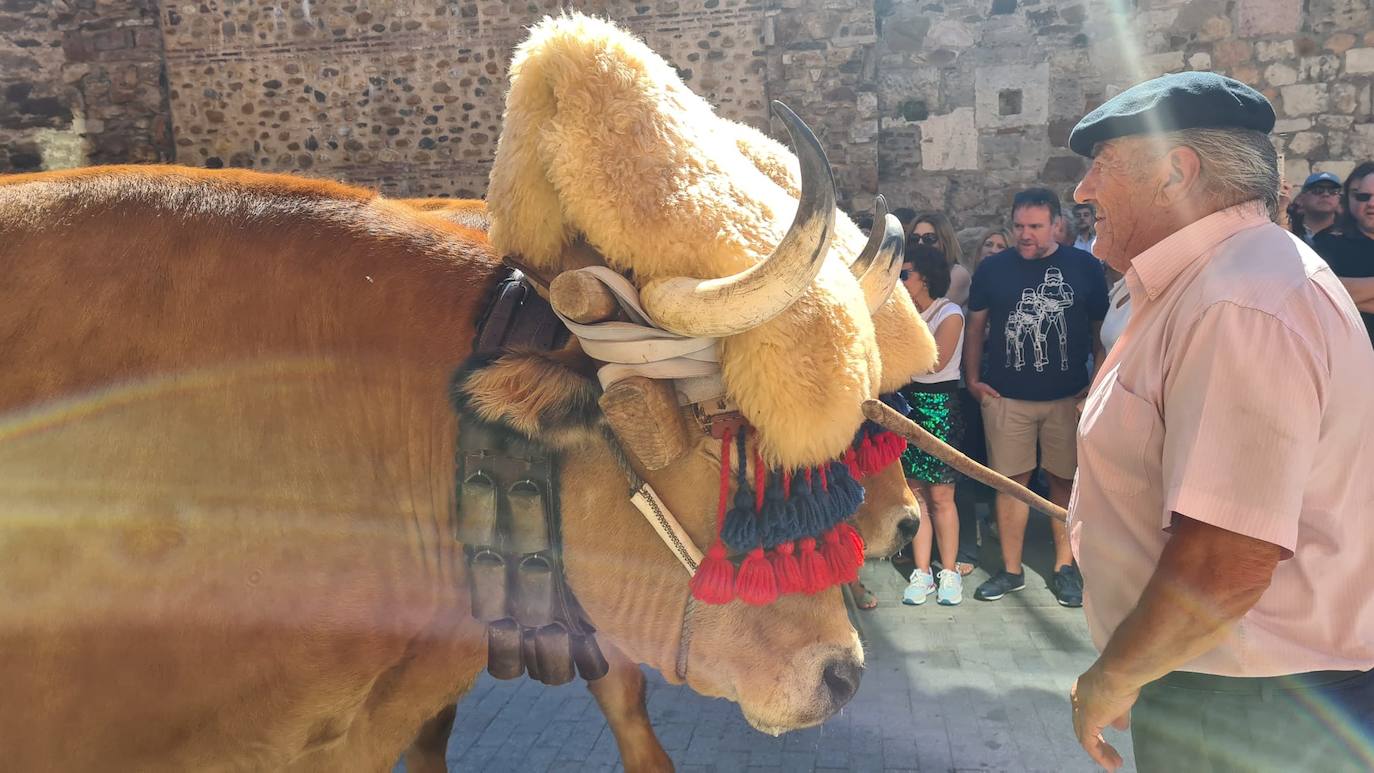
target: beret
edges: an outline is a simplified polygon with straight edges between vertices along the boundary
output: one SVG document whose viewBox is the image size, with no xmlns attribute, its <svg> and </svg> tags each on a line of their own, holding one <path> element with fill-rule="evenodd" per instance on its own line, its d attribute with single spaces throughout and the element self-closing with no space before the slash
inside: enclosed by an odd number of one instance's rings
<svg viewBox="0 0 1374 773">
<path fill-rule="evenodd" d="M 1268 133 L 1273 129 L 1276 117 L 1272 105 L 1263 94 L 1236 80 L 1210 72 L 1186 72 L 1166 75 L 1134 86 L 1115 96 L 1081 119 L 1070 134 L 1069 148 L 1078 155 L 1089 156 L 1097 143 L 1125 136 L 1199 128 L 1227 128 L 1250 129 Z"/>
</svg>

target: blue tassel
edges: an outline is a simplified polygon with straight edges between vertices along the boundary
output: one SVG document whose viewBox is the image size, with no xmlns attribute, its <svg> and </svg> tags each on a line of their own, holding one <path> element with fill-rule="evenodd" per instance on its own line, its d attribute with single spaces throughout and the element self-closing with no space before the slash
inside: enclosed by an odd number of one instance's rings
<svg viewBox="0 0 1374 773">
<path fill-rule="evenodd" d="M 792 487 L 792 503 L 796 518 L 798 531 L 804 536 L 817 536 L 824 531 L 822 524 L 823 520 L 816 493 L 820 491 L 818 472 L 813 472 L 812 481 L 808 484 L 803 473 L 794 477 Z"/>
<path fill-rule="evenodd" d="M 781 472 L 773 472 L 770 476 L 766 489 L 762 514 L 764 547 L 771 549 L 784 542 L 793 541 L 805 535 L 800 532 L 797 512 L 793 504 L 784 497 Z"/>
<path fill-rule="evenodd" d="M 741 486 L 737 489 L 734 499 L 734 506 L 727 512 L 721 535 L 722 539 L 736 552 L 746 552 L 758 546 L 760 537 L 758 520 L 754 511 L 755 496 L 747 486 Z"/>
</svg>

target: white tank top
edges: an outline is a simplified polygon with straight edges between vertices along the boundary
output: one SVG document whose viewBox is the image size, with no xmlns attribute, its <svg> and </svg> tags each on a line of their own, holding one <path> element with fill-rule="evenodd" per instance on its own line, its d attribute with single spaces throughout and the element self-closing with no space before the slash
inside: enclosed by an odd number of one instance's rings
<svg viewBox="0 0 1374 773">
<path fill-rule="evenodd" d="M 1115 343 L 1124 331 L 1130 315 L 1130 301 L 1129 292 L 1123 277 L 1112 286 L 1109 292 L 1109 305 L 1104 319 L 1101 326 L 1101 338 L 1103 346 L 1105 352 L 1110 352 Z"/>
<path fill-rule="evenodd" d="M 955 380 L 959 378 L 964 336 L 959 335 L 954 351 L 943 369 L 936 372 L 916 376 L 912 379 L 915 383 L 932 384 Z M 953 316 L 963 317 L 963 312 L 959 305 L 945 298 L 940 298 L 924 311 L 920 313 L 933 335 L 943 321 Z"/>
</svg>

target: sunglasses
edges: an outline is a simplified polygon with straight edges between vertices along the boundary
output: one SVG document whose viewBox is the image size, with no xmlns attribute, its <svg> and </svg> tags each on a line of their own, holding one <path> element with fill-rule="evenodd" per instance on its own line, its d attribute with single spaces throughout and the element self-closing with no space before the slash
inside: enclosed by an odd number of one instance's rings
<svg viewBox="0 0 1374 773">
<path fill-rule="evenodd" d="M 1367 203 L 1374 197 L 1374 193 L 1353 193 L 1352 196 L 1358 203 Z"/>
<path fill-rule="evenodd" d="M 937 234 L 929 233 L 930 234 L 917 235 L 913 234 L 911 238 L 914 241 L 929 246 L 933 246 L 939 244 L 939 238 Z"/>
<path fill-rule="evenodd" d="M 1340 188 L 1321 187 L 1309 189 L 1308 193 L 1312 195 L 1321 196 L 1328 196 L 1332 197 L 1340 195 Z"/>
<path fill-rule="evenodd" d="M 906 281 L 910 276 L 911 270 L 904 268 L 900 270 L 899 276 L 901 281 Z"/>
</svg>

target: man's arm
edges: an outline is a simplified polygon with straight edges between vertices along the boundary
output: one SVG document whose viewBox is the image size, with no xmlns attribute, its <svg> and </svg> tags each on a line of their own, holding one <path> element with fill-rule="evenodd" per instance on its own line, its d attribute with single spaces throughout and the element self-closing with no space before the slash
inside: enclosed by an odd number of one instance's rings
<svg viewBox="0 0 1374 773">
<path fill-rule="evenodd" d="M 1360 311 L 1365 312 L 1374 312 L 1374 277 L 1362 278 L 1353 278 L 1339 277 L 1340 281 L 1349 293 Z"/>
<path fill-rule="evenodd" d="M 986 309 L 969 312 L 964 334 L 963 361 L 966 385 L 969 390 L 980 402 L 987 396 L 1000 397 L 998 393 L 989 386 L 981 382 L 981 361 L 989 313 Z"/>
<path fill-rule="evenodd" d="M 1075 729 L 1081 743 L 1095 761 L 1112 770 L 1121 764 L 1119 754 L 1100 737 L 1108 723 L 1124 729 L 1129 711 L 1141 687 L 1214 648 L 1226 637 L 1234 623 L 1253 607 L 1269 585 L 1282 553 L 1281 547 L 1176 514 L 1173 534 L 1165 547 L 1156 570 L 1134 609 L 1114 632 L 1097 661 L 1077 681 L 1073 694 Z"/>
</svg>

